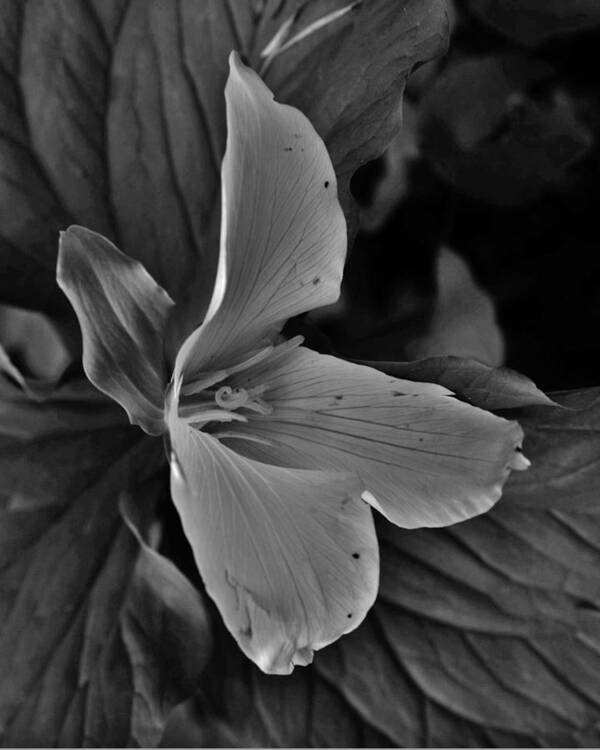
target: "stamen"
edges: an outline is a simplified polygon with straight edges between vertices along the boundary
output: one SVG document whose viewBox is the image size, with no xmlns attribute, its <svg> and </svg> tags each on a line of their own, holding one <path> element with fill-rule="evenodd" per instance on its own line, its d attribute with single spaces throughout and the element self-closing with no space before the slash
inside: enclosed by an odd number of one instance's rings
<svg viewBox="0 0 600 750">
<path fill-rule="evenodd" d="M 273 410 L 271 405 L 261 397 L 269 388 L 268 383 L 246 388 L 226 385 L 216 388 L 218 384 L 226 380 L 235 373 L 242 373 L 263 362 L 263 366 L 246 376 L 246 380 L 261 380 L 263 376 L 268 377 L 268 370 L 272 363 L 302 344 L 305 339 L 301 336 L 297 336 L 278 345 L 270 345 L 256 351 L 244 361 L 229 368 L 203 374 L 196 380 L 185 385 L 179 382 L 171 395 L 178 396 L 178 416 L 192 426 L 199 429 L 209 422 L 230 422 L 234 421 L 247 422 L 249 417 L 237 413 L 238 408 L 264 416 L 271 414 Z"/>
<path fill-rule="evenodd" d="M 228 368 L 206 373 L 200 378 L 189 383 L 184 384 L 181 388 L 181 396 L 188 396 L 197 394 L 224 380 L 231 375 L 248 368 L 264 360 L 273 352 L 276 347 L 272 344 L 257 351 L 244 361 Z"/>
<path fill-rule="evenodd" d="M 304 340 L 304 336 L 298 335 L 276 346 L 270 359 L 269 364 L 303 344 Z"/>
<path fill-rule="evenodd" d="M 226 410 L 234 410 L 244 406 L 247 404 L 249 397 L 248 392 L 242 388 L 232 388 L 229 386 L 223 386 L 216 391 L 215 398 L 217 405 Z"/>
<path fill-rule="evenodd" d="M 267 358 L 276 348 L 274 345 L 270 345 L 258 351 L 247 359 L 235 366 L 228 368 L 227 372 L 228 376 L 239 372 L 245 370 Z"/>
<path fill-rule="evenodd" d="M 183 420 L 192 426 L 198 426 L 210 421 L 230 422 L 235 421 L 246 422 L 247 418 L 237 412 L 215 408 L 216 409 L 201 409 L 196 405 L 185 406 L 179 406 L 179 418 Z"/>
<path fill-rule="evenodd" d="M 274 58 L 299 42 L 303 39 L 335 21 L 350 11 L 362 2 L 362 0 L 355 0 L 344 7 L 340 9 L 333 11 L 311 23 L 302 30 L 290 38 L 290 33 L 294 23 L 298 15 L 298 9 L 285 21 L 272 39 L 262 51 L 261 56 L 264 60 L 263 64 L 259 71 L 259 75 L 263 76 Z"/>
<path fill-rule="evenodd" d="M 272 441 L 268 439 L 260 437 L 250 433 L 244 433 L 233 430 L 219 430 L 211 433 L 212 436 L 220 440 L 229 438 L 230 439 L 235 439 L 244 440 L 267 446 L 272 446 Z"/>
<path fill-rule="evenodd" d="M 268 378 L 268 373 L 273 363 L 279 360 L 279 359 L 303 344 L 305 338 L 301 335 L 296 336 L 272 347 L 271 346 L 269 351 L 265 350 L 264 357 L 260 358 L 266 360 L 261 367 L 251 373 L 251 379 L 255 380 L 261 379 L 263 375 Z M 237 380 L 243 382 L 249 380 L 250 378 L 246 377 L 246 373 L 241 373 Z M 245 369 L 249 366 L 248 362 L 236 369 L 236 371 Z M 258 359 L 250 364 L 254 365 L 258 363 Z"/>
<path fill-rule="evenodd" d="M 273 410 L 271 406 L 265 401 L 259 397 L 251 396 L 246 404 L 244 404 L 244 408 L 259 414 L 263 415 L 267 415 L 271 414 Z"/>
<path fill-rule="evenodd" d="M 208 373 L 201 378 L 190 383 L 183 385 L 181 389 L 181 395 L 185 397 L 197 394 L 207 389 L 226 378 L 229 373 L 229 370 L 221 370 Z"/>
</svg>

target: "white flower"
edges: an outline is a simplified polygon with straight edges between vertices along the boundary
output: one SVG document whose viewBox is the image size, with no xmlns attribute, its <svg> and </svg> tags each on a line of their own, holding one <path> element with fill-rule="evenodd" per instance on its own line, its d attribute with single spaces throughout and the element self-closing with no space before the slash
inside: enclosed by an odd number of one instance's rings
<svg viewBox="0 0 600 750">
<path fill-rule="evenodd" d="M 228 138 L 222 169 L 222 216 L 220 258 L 212 298 L 204 321 L 183 343 L 171 367 L 165 361 L 166 322 L 175 305 L 139 263 L 126 256 L 99 234 L 72 226 L 61 238 L 57 279 L 77 312 L 83 334 L 85 372 L 93 384 L 123 405 L 131 420 L 153 435 L 169 432 L 172 495 L 207 590 L 241 648 L 265 672 L 285 673 L 312 660 L 313 652 L 355 628 L 363 619 L 378 593 L 379 559 L 371 508 L 404 528 L 453 524 L 488 510 L 497 500 L 510 470 L 529 465 L 520 452 L 522 432 L 518 425 L 461 402 L 439 385 L 408 382 L 304 348 L 299 339 L 281 343 L 280 330 L 289 317 L 337 300 L 346 252 L 346 226 L 338 201 L 335 173 L 323 143 L 306 118 L 294 108 L 276 103 L 260 78 L 233 54 L 226 91 Z"/>
</svg>

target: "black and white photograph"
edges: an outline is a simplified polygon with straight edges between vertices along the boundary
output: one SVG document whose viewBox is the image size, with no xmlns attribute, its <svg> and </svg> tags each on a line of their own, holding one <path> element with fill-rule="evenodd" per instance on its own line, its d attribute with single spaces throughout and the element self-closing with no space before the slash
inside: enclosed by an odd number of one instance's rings
<svg viewBox="0 0 600 750">
<path fill-rule="evenodd" d="M 10 748 L 600 748 L 600 0 L 0 0 L 0 746 Z"/>
</svg>

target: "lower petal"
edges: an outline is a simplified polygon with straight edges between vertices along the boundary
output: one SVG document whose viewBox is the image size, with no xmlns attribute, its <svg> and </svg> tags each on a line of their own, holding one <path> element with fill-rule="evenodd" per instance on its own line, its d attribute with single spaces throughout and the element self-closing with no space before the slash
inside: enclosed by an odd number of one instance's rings
<svg viewBox="0 0 600 750">
<path fill-rule="evenodd" d="M 354 479 L 345 475 L 267 466 L 240 456 L 209 435 L 202 433 L 172 417 L 170 423 L 172 449 L 171 492 L 207 590 L 217 605 L 230 632 L 248 657 L 267 673 L 289 674 L 295 666 L 311 663 L 313 652 L 358 626 L 375 600 L 378 586 L 379 557 L 371 510 L 360 498 L 361 489 Z"/>
<path fill-rule="evenodd" d="M 227 443 L 253 459 L 290 467 L 353 472 L 363 482 L 364 498 L 393 522 L 405 528 L 448 525 L 484 513 L 498 500 L 511 469 L 525 469 L 529 463 L 520 452 L 523 433 L 519 425 L 455 399 L 449 390 L 437 385 L 399 380 L 373 369 L 299 348 L 273 363 L 265 362 L 236 377 L 231 384 L 247 389 L 259 384 L 269 386 L 264 395 L 274 412 L 268 416 L 253 416 L 247 424 L 236 425 L 237 438 Z M 253 440 L 238 439 L 244 435 Z"/>
</svg>

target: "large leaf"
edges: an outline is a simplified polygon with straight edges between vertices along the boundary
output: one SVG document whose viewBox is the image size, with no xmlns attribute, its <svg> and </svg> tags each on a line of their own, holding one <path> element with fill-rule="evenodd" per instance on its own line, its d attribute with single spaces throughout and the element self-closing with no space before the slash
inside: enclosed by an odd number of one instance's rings
<svg viewBox="0 0 600 750">
<path fill-rule="evenodd" d="M 559 410 L 537 409 L 526 412 L 519 418 L 527 434 L 526 450 L 532 454 L 543 453 L 544 460 L 533 464 L 526 477 L 514 477 L 508 493 L 512 503 L 537 509 L 551 508 L 563 512 L 577 511 L 583 513 L 600 514 L 600 496 L 598 490 L 600 484 L 600 387 L 556 396 L 557 400 L 568 408 Z"/>
<path fill-rule="evenodd" d="M 103 234 L 140 261 L 176 301 L 192 296 L 199 316 L 213 282 L 220 219 L 218 179 L 225 144 L 224 91 L 229 51 L 237 48 L 259 69 L 264 63 L 261 52 L 287 19 L 293 18 L 290 31 L 294 36 L 345 3 L 323 0 L 304 5 L 298 2 L 235 3 L 218 0 L 189 1 L 125 0 L 79 2 L 75 0 L 0 0 L 0 76 L 5 94 L 0 105 L 0 261 L 4 270 L 0 284 L 0 300 L 60 312 L 66 307 L 53 282 L 58 230 L 75 221 Z M 322 26 L 273 59 L 265 75 L 277 98 L 301 107 L 325 139 L 340 179 L 346 212 L 350 215 L 349 180 L 358 165 L 382 152 L 398 127 L 398 105 L 405 80 L 412 66 L 440 52 L 445 42 L 444 0 L 373 0 Z"/>
<path fill-rule="evenodd" d="M 266 678 L 239 657 L 228 641 L 219 646 L 226 658 L 211 679 L 211 693 L 201 690 L 194 703 L 174 716 L 163 743 L 189 742 L 221 746 L 551 746 L 596 745 L 600 742 L 598 670 L 600 666 L 600 522 L 590 501 L 598 485 L 597 471 L 570 471 L 562 493 L 553 479 L 561 462 L 566 471 L 583 432 L 593 445 L 596 465 L 600 454 L 595 436 L 599 426 L 598 393 L 594 390 L 570 394 L 559 399 L 569 408 L 533 412 L 524 428 L 562 434 L 524 443 L 538 474 L 524 492 L 537 498 L 538 508 L 519 507 L 524 489 L 519 478 L 510 481 L 504 499 L 486 516 L 442 530 L 402 531 L 388 524 L 379 524 L 383 571 L 378 602 L 359 629 L 316 656 L 314 665 L 285 679 Z M 568 508 L 568 498 L 587 492 L 589 503 L 584 514 Z"/>
<path fill-rule="evenodd" d="M 168 492 L 165 473 L 157 475 L 163 465 L 161 441 L 144 438 L 139 430 L 117 423 L 103 407 L 64 386 L 54 400 L 46 399 L 30 417 L 26 405 L 31 401 L 4 380 L 1 397 L 14 419 L 3 420 L 3 429 L 17 423 L 18 414 L 25 415 L 20 434 L 0 437 L 0 675 L 0 741 L 6 746 L 149 745 L 157 743 L 170 708 L 193 691 L 211 648 L 206 614 L 198 594 L 177 568 L 143 541 L 158 499 Z M 99 409 L 100 418 L 94 423 L 94 413 Z"/>
<path fill-rule="evenodd" d="M 319 32 L 314 33 L 276 58 L 266 72 L 266 81 L 280 100 L 293 104 L 306 114 L 325 141 L 338 176 L 342 204 L 349 215 L 349 180 L 357 167 L 381 154 L 401 126 L 401 111 L 398 105 L 408 76 L 415 65 L 426 61 L 444 51 L 447 32 L 444 0 L 376 0 L 368 2 L 354 3 L 351 11 Z M 327 10 L 348 6 L 347 2 L 322 0 L 304 4 L 292 27 L 292 34 L 306 27 Z M 259 48 L 275 26 L 286 19 L 291 8 L 302 4 L 289 1 L 284 9 L 279 2 L 270 2 L 271 14 L 261 26 L 255 49 Z"/>
<path fill-rule="evenodd" d="M 446 387 L 463 400 L 490 411 L 536 406 L 549 406 L 555 403 L 526 377 L 508 368 L 494 368 L 476 361 L 452 356 L 430 358 L 409 362 L 388 362 L 378 361 L 362 362 L 396 377 L 421 382 L 434 382 Z"/>
</svg>

